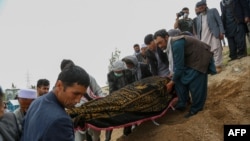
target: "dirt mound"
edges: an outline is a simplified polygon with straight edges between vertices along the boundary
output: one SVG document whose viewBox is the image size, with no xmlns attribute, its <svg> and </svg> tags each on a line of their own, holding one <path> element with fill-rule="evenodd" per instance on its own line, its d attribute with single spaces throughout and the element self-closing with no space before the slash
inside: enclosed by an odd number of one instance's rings
<svg viewBox="0 0 250 141">
<path fill-rule="evenodd" d="M 208 95 L 206 103 L 204 110 L 200 112 L 196 115 L 186 120 L 183 116 L 188 112 L 186 111 L 182 112 L 176 111 L 170 111 L 164 116 L 156 120 L 160 125 L 158 126 L 154 124 L 151 121 L 143 123 L 134 130 L 133 133 L 126 137 L 118 140 L 127 141 L 172 141 L 219 141 L 223 140 L 223 125 L 228 124 L 250 124 L 250 65 L 250 56 L 241 59 L 226 63 L 221 73 L 209 77 L 208 84 Z M 114 141 L 122 135 L 122 129 L 114 129 L 112 136 L 112 140 Z M 104 140 L 104 132 L 102 132 L 102 140 Z"/>
</svg>

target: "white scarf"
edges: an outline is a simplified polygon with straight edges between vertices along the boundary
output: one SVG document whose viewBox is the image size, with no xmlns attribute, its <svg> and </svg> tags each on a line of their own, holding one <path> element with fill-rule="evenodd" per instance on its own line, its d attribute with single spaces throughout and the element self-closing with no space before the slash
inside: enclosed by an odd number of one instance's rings
<svg viewBox="0 0 250 141">
<path fill-rule="evenodd" d="M 168 58 L 169 63 L 169 67 L 170 75 L 172 76 L 174 73 L 174 68 L 173 70 L 174 66 L 173 57 L 171 43 L 171 37 L 169 37 L 168 40 L 166 51 Z"/>
</svg>

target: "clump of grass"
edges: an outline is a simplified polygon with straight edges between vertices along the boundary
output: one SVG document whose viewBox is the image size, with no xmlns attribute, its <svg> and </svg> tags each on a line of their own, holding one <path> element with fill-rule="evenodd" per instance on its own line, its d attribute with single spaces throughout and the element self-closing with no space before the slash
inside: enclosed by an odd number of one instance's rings
<svg viewBox="0 0 250 141">
<path fill-rule="evenodd" d="M 223 61 L 222 62 L 223 66 L 227 66 L 229 58 L 229 47 L 227 46 L 223 46 L 223 52 L 222 53 L 223 57 Z"/>
<path fill-rule="evenodd" d="M 248 56 L 250 56 L 250 46 L 249 48 L 248 46 L 247 51 Z"/>
</svg>

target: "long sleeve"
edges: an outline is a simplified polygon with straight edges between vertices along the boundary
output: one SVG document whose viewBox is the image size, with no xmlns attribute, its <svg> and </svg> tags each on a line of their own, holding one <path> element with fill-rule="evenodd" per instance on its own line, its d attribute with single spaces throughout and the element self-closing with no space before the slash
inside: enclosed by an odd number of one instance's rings
<svg viewBox="0 0 250 141">
<path fill-rule="evenodd" d="M 225 33 L 223 25 L 222 20 L 217 9 L 214 9 L 214 13 L 215 19 L 219 27 L 220 32 L 218 33 L 223 33 L 224 34 Z"/>
<path fill-rule="evenodd" d="M 183 39 L 179 39 L 181 40 L 174 41 L 172 44 L 173 56 L 174 68 L 174 72 L 173 81 L 180 79 L 181 76 L 185 68 L 184 52 L 185 40 Z"/>
<path fill-rule="evenodd" d="M 98 84 L 95 78 L 90 75 L 89 74 L 90 82 L 90 87 L 95 96 L 102 97 L 104 97 L 104 95 L 101 88 Z"/>
</svg>

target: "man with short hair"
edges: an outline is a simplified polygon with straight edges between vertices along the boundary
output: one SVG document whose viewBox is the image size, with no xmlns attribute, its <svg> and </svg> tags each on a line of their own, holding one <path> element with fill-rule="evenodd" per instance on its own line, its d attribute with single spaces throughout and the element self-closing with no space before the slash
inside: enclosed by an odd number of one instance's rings
<svg viewBox="0 0 250 141">
<path fill-rule="evenodd" d="M 80 102 L 75 105 L 77 107 L 79 107 L 85 103 L 94 99 L 101 98 L 101 97 L 105 97 L 105 94 L 103 93 L 101 88 L 94 77 L 90 75 L 89 74 L 90 83 L 89 88 L 88 86 L 87 91 L 81 99 Z M 85 137 L 87 141 L 94 141 L 99 140 L 99 137 L 101 133 L 100 131 L 97 131 L 93 129 L 88 128 L 90 129 L 88 129 L 84 131 L 80 130 L 76 130 L 75 133 L 75 141 L 81 141 L 85 139 Z M 61 62 L 60 67 L 61 71 L 64 69 L 73 65 L 75 65 L 73 61 L 70 59 L 63 59 Z"/>
<path fill-rule="evenodd" d="M 37 92 L 38 96 L 41 96 L 48 93 L 50 87 L 50 83 L 49 80 L 45 79 L 40 79 L 37 81 L 37 85 L 36 89 L 37 87 Z"/>
<path fill-rule="evenodd" d="M 138 55 L 140 52 L 140 48 L 139 44 L 134 44 L 133 49 L 134 47 L 134 55 Z"/>
<path fill-rule="evenodd" d="M 155 43 L 153 38 L 153 34 L 147 34 L 144 39 L 144 43 L 146 44 L 148 48 L 146 52 L 147 57 L 150 70 L 153 76 L 160 76 L 165 77 L 169 75 L 169 67 L 168 69 L 169 64 L 167 56 L 167 54 L 162 51 Z"/>
<path fill-rule="evenodd" d="M 79 103 L 81 98 L 86 92 L 90 82 L 88 73 L 80 67 L 75 65 L 72 65 L 62 70 L 58 76 L 56 83 L 52 91 L 45 95 L 38 98 L 32 102 L 26 115 L 25 115 L 23 127 L 23 132 L 22 136 L 21 141 L 74 141 L 75 137 L 74 136 L 74 130 L 72 120 L 66 112 L 64 108 L 70 108 L 74 107 L 78 103 Z"/>
<path fill-rule="evenodd" d="M 182 11 L 176 14 L 177 18 L 176 16 L 176 21 L 174 25 L 174 29 L 178 29 L 177 28 L 182 32 L 188 31 L 189 32 L 193 34 L 193 21 L 192 19 L 188 17 L 189 13 L 189 8 L 185 7 L 181 10 Z M 183 17 L 183 19 L 179 19 L 182 15 Z"/>
</svg>

